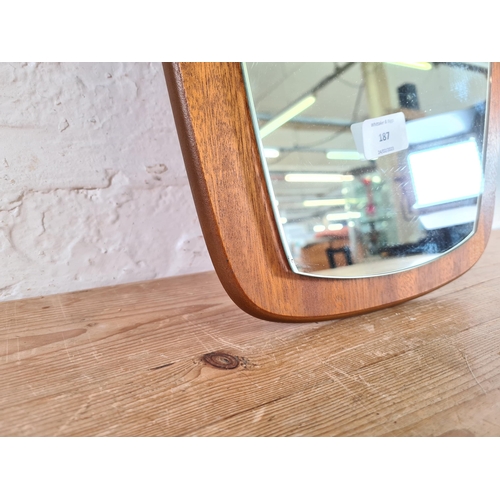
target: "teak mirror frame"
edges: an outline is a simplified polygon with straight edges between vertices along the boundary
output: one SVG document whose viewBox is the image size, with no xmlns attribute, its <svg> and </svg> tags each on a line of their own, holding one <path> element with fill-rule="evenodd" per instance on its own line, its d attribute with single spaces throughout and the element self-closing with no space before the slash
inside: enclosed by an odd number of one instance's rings
<svg viewBox="0 0 500 500">
<path fill-rule="evenodd" d="M 431 291 L 455 279 L 472 267 L 482 254 L 490 234 L 494 207 L 495 187 L 495 173 L 499 157 L 500 109 L 500 63 L 493 63 L 490 75 L 490 100 L 486 135 L 485 184 L 480 206 L 480 214 L 475 234 L 463 244 L 436 260 L 422 266 L 394 274 L 358 279 L 324 279 L 295 274 L 290 268 L 283 250 L 267 190 L 247 99 L 240 63 L 164 63 L 164 70 L 187 172 L 204 237 L 217 274 L 228 294 L 237 305 L 250 314 L 266 320 L 296 322 L 326 320 L 371 311 L 403 302 Z"/>
</svg>

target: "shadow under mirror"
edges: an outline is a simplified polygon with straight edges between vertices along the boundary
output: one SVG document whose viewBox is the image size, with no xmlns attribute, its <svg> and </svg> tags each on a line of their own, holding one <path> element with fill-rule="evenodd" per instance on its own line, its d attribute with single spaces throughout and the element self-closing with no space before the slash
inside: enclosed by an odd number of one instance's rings
<svg viewBox="0 0 500 500">
<path fill-rule="evenodd" d="M 301 274 L 339 278 L 354 278 L 387 274 L 417 266 L 437 258 L 463 242 L 474 233 L 484 180 L 483 154 L 488 93 L 489 63 L 244 63 L 243 68 L 249 101 L 270 193 L 284 248 L 293 271 Z"/>
</svg>

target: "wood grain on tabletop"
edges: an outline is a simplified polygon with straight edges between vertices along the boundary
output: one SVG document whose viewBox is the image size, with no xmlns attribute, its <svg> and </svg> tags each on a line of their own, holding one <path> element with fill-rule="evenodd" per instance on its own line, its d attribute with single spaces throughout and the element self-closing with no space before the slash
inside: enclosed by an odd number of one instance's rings
<svg viewBox="0 0 500 500">
<path fill-rule="evenodd" d="M 357 435 L 368 436 L 427 435 L 500 436 L 500 232 L 494 232 L 484 255 L 473 269 L 459 279 L 430 294 L 398 306 L 347 319 L 307 324 L 281 324 L 256 319 L 239 310 L 228 298 L 213 272 L 18 301 L 0 303 L 0 435 L 157 435 L 170 436 L 193 435 Z M 224 370 L 210 365 L 202 357 L 216 350 L 237 359 L 237 368 Z"/>
</svg>

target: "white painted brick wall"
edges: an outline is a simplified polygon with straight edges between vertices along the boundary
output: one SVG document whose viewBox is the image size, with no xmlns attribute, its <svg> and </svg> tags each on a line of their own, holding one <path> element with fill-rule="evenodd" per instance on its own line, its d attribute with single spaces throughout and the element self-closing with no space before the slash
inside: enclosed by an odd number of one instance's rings
<svg viewBox="0 0 500 500">
<path fill-rule="evenodd" d="M 203 271 L 212 269 L 198 222 L 184 168 L 161 65 L 157 63 L 0 63 L 0 300 L 9 300 Z"/>
</svg>

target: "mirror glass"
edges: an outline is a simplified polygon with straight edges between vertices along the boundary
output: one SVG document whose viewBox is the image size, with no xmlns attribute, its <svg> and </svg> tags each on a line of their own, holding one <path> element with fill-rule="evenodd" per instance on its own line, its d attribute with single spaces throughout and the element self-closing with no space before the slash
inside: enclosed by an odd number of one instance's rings
<svg viewBox="0 0 500 500">
<path fill-rule="evenodd" d="M 242 64 L 249 101 L 270 195 L 285 251 L 292 268 L 297 273 L 332 278 L 355 278 L 391 273 L 417 266 L 434 259 L 462 243 L 474 233 L 483 184 L 483 154 L 488 96 L 489 63 L 434 63 L 338 62 L 334 63 L 246 63 Z"/>
</svg>

